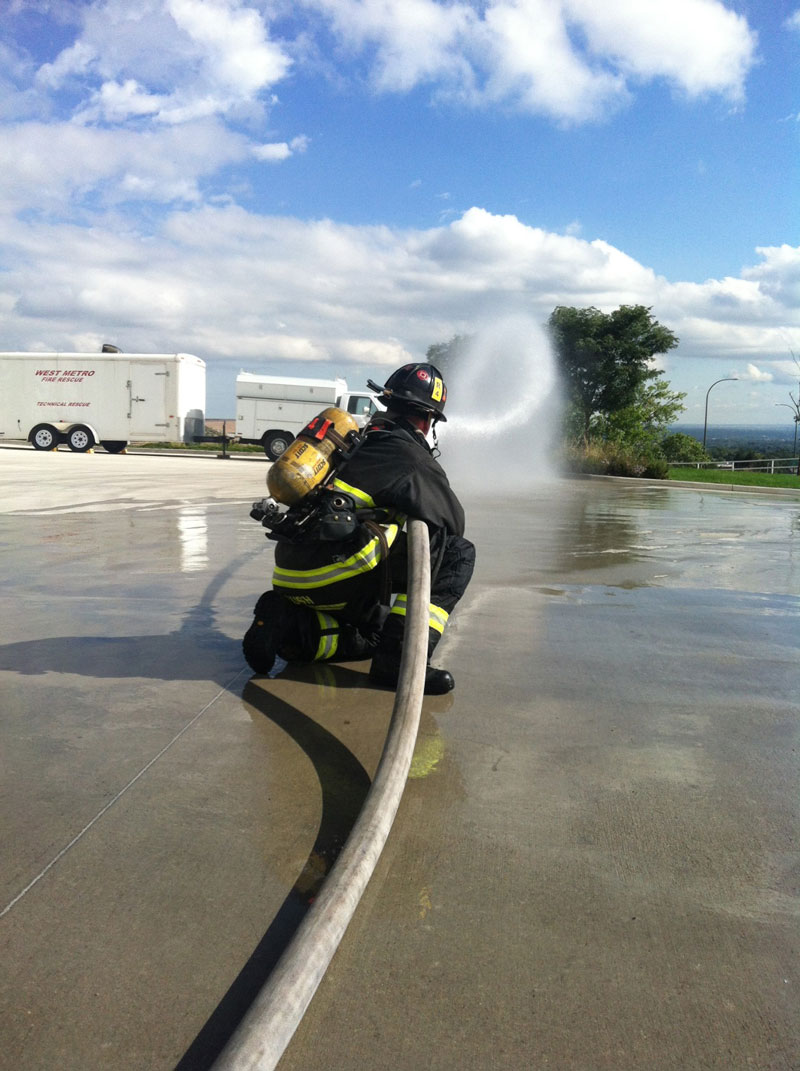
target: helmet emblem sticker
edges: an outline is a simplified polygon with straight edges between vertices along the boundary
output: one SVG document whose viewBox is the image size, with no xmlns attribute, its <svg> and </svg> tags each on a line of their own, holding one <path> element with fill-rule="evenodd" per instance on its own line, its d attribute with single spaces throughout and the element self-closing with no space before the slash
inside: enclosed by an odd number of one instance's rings
<svg viewBox="0 0 800 1071">
<path fill-rule="evenodd" d="M 428 382 L 430 379 L 430 375 L 425 369 L 421 368 L 416 371 L 417 377 L 424 382 Z"/>
<path fill-rule="evenodd" d="M 441 379 L 435 376 L 432 391 L 431 400 L 438 401 L 442 400 L 443 392 L 443 383 Z"/>
</svg>

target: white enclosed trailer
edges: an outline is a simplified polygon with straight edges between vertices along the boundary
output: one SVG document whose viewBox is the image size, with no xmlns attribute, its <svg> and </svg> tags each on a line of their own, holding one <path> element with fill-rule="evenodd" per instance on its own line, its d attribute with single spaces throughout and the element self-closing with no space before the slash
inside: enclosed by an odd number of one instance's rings
<svg viewBox="0 0 800 1071">
<path fill-rule="evenodd" d="M 236 436 L 241 442 L 261 444 L 268 458 L 275 460 L 310 420 L 326 407 L 336 406 L 350 413 L 361 428 L 376 410 L 375 395 L 368 392 L 350 392 L 344 379 L 329 380 L 261 375 L 242 372 L 236 379 Z"/>
<path fill-rule="evenodd" d="M 74 451 L 85 452 L 98 443 L 111 452 L 121 452 L 130 441 L 188 442 L 204 431 L 205 390 L 205 362 L 191 354 L 72 353 L 0 352 L 0 438 L 29 440 L 37 450 L 51 450 L 64 442 Z"/>
</svg>

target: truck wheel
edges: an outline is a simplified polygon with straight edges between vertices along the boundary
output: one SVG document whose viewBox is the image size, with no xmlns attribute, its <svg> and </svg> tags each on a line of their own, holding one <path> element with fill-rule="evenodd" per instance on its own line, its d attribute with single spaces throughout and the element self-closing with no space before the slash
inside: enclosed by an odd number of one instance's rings
<svg viewBox="0 0 800 1071">
<path fill-rule="evenodd" d="M 116 441 L 102 440 L 101 445 L 107 453 L 116 454 L 121 453 L 125 451 L 128 445 L 127 441 Z"/>
<path fill-rule="evenodd" d="M 274 461 L 288 448 L 294 437 L 289 432 L 271 432 L 266 434 L 262 440 L 262 445 L 265 453 L 268 459 Z"/>
<path fill-rule="evenodd" d="M 47 451 L 55 450 L 60 442 L 62 441 L 61 436 L 54 428 L 46 424 L 40 424 L 33 428 L 29 436 L 29 440 L 36 450 Z"/>
<path fill-rule="evenodd" d="M 95 441 L 93 434 L 88 428 L 79 425 L 71 429 L 67 435 L 67 443 L 71 450 L 75 452 L 86 452 L 93 448 Z"/>
</svg>

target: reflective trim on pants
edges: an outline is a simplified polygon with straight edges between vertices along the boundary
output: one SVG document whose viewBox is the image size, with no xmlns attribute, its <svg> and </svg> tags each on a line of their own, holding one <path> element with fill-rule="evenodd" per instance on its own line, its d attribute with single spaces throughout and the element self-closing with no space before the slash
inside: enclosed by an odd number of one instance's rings
<svg viewBox="0 0 800 1071">
<path fill-rule="evenodd" d="M 320 629 L 320 636 L 318 645 L 313 661 L 325 661 L 330 659 L 336 654 L 339 638 L 339 625 L 336 619 L 330 615 L 316 610 L 316 615 Z"/>
<path fill-rule="evenodd" d="M 449 618 L 449 614 L 442 608 L 430 602 L 428 609 L 429 618 L 427 626 L 442 634 Z M 392 607 L 390 613 L 405 617 L 407 606 L 407 594 L 398 594 Z"/>
</svg>

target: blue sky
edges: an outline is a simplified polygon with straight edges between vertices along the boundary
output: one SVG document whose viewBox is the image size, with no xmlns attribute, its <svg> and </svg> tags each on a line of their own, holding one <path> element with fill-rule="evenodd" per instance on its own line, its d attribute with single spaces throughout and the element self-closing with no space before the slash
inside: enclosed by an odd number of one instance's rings
<svg viewBox="0 0 800 1071">
<path fill-rule="evenodd" d="M 4 0 L 0 46 L 0 316 L 4 350 L 94 350 L 108 340 L 128 351 L 189 351 L 208 362 L 208 415 L 231 416 L 236 371 L 342 375 L 357 388 L 455 334 L 483 333 L 512 316 L 542 324 L 557 304 L 611 308 L 642 302 L 682 340 L 662 362 L 673 389 L 687 392 L 684 422 L 702 422 L 706 389 L 716 378 L 740 376 L 713 394 L 713 423 L 790 423 L 789 390 L 797 397 L 800 362 L 800 254 L 798 178 L 800 4 L 761 0 L 453 0 Z M 531 359 L 524 375 L 547 378 L 544 360 Z"/>
</svg>

